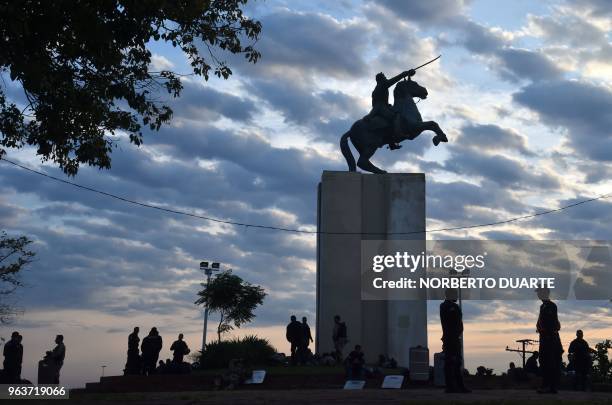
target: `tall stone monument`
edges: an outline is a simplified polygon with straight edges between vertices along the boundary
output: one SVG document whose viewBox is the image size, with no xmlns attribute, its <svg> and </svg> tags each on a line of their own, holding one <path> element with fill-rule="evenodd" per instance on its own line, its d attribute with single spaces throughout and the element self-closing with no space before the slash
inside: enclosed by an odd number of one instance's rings
<svg viewBox="0 0 612 405">
<path fill-rule="evenodd" d="M 418 69 L 438 60 L 439 56 L 417 67 L 388 78 L 381 72 L 376 75 L 376 85 L 372 93 L 372 111 L 357 121 L 340 137 L 340 149 L 347 163 L 349 172 L 324 171 L 318 191 L 317 287 L 317 302 L 316 349 L 318 353 L 334 352 L 333 339 L 334 315 L 339 315 L 348 327 L 349 348 L 361 343 L 368 362 L 375 362 L 380 353 L 396 359 L 401 367 L 409 367 L 409 348 L 418 346 L 427 347 L 427 307 L 425 298 L 421 299 L 419 295 L 403 300 L 395 294 L 387 294 L 382 301 L 378 295 L 374 301 L 368 294 L 362 294 L 362 250 L 366 240 L 415 240 L 423 242 L 409 243 L 418 249 L 425 244 L 425 178 L 423 173 L 403 174 L 390 174 L 374 165 L 370 160 L 378 149 L 387 146 L 392 150 L 399 150 L 401 141 L 414 139 L 427 130 L 433 132 L 432 143 L 436 146 L 449 141 L 446 135 L 435 121 L 424 121 L 413 98 L 427 99 L 429 92 L 412 79 Z M 389 89 L 394 86 L 394 104 L 389 105 Z M 359 154 L 357 161 L 350 148 L 351 142 Z M 374 174 L 357 173 L 357 168 Z"/>
<path fill-rule="evenodd" d="M 344 355 L 356 344 L 361 344 L 368 362 L 375 362 L 379 354 L 385 354 L 396 359 L 401 367 L 408 367 L 410 348 L 419 345 L 427 348 L 427 306 L 425 300 L 362 300 L 361 277 L 361 246 L 363 240 L 401 239 L 424 240 L 425 233 L 406 235 L 388 235 L 395 233 L 419 232 L 425 229 L 425 178 L 423 173 L 401 174 L 365 174 L 354 172 L 324 171 L 319 185 L 318 196 L 317 281 L 317 293 L 316 352 L 321 353 L 334 351 L 332 338 L 335 315 L 340 315 L 347 325 L 349 342 Z"/>
</svg>

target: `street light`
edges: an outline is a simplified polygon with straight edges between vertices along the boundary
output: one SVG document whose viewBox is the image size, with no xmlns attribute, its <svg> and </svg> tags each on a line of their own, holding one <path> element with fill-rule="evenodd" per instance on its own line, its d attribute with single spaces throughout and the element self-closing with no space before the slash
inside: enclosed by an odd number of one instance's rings
<svg viewBox="0 0 612 405">
<path fill-rule="evenodd" d="M 200 270 L 204 271 L 204 272 L 207 277 L 207 288 L 210 283 L 211 276 L 214 271 L 220 271 L 220 263 L 216 262 L 209 263 L 208 261 L 201 261 L 200 264 Z M 204 313 L 204 321 L 202 341 L 202 352 L 204 352 L 206 344 L 207 330 L 208 314 L 209 310 L 206 302 Z"/>
</svg>

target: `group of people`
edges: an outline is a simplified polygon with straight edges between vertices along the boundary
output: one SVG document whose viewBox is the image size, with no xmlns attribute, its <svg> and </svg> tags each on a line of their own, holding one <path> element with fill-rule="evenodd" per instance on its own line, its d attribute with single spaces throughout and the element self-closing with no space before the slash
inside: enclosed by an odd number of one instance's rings
<svg viewBox="0 0 612 405">
<path fill-rule="evenodd" d="M 591 354 L 595 352 L 584 338 L 584 334 L 582 330 L 576 330 L 576 337 L 570 344 L 568 348 L 568 358 L 569 362 L 565 371 L 571 371 L 574 375 L 574 389 L 581 390 L 585 390 L 589 389 L 589 377 L 592 365 L 592 359 Z M 520 378 L 524 375 L 546 375 L 546 373 L 542 374 L 543 369 L 548 359 L 544 359 L 544 363 L 541 368 L 538 363 L 542 364 L 539 351 L 533 351 L 530 357 L 526 360 L 524 369 L 516 368 L 514 363 L 510 363 L 510 367 L 507 374 L 512 377 Z M 557 345 L 556 353 L 559 350 Z M 559 360 L 558 365 L 562 366 Z"/>
<path fill-rule="evenodd" d="M 308 360 L 308 358 L 311 353 L 308 347 L 313 340 L 306 316 L 302 318 L 302 322 L 297 321 L 296 315 L 292 315 L 290 318 L 290 322 L 286 328 L 286 340 L 290 343 L 291 357 L 291 364 L 296 365 L 305 364 Z"/>
<path fill-rule="evenodd" d="M 559 335 L 560 325 L 558 317 L 556 304 L 550 300 L 550 289 L 539 287 L 536 291 L 542 303 L 540 307 L 536 330 L 539 335 L 539 351 L 534 353 L 527 361 L 525 365 L 525 372 L 542 376 L 542 386 L 538 389 L 538 393 L 556 393 L 559 386 L 563 349 Z M 445 391 L 449 393 L 467 393 L 471 392 L 465 385 L 463 379 L 463 369 L 462 336 L 463 332 L 462 309 L 457 303 L 458 294 L 457 290 L 448 288 L 445 292 L 445 299 L 440 305 L 440 318 L 442 329 L 442 350 L 444 354 L 444 371 L 446 387 Z M 593 351 L 583 337 L 583 332 L 579 329 L 576 334 L 576 339 L 572 341 L 568 349 L 570 363 L 569 367 L 575 372 L 575 388 L 585 390 L 588 384 L 588 377 L 591 367 L 591 355 Z M 344 347 L 348 341 L 346 324 L 342 322 L 340 316 L 334 316 L 333 341 L 335 351 L 334 356 L 337 362 L 341 361 Z M 358 377 L 362 375 L 364 361 L 361 346 L 356 345 L 354 349 L 344 361 L 349 377 Z"/>
<path fill-rule="evenodd" d="M 149 334 L 143 338 L 139 348 L 140 339 L 139 334 L 139 327 L 135 327 L 133 331 L 128 337 L 128 343 L 127 360 L 124 372 L 125 375 L 149 375 L 162 372 L 167 373 L 181 373 L 188 369 L 184 364 L 184 358 L 190 351 L 185 341 L 182 333 L 178 335 L 178 339 L 172 343 L 170 349 L 173 353 L 173 359 L 165 362 L 160 359 L 158 367 L 158 360 L 163 344 L 162 338 L 159 333 L 156 327 L 151 328 Z"/>
<path fill-rule="evenodd" d="M 538 391 L 540 393 L 557 393 L 559 387 L 562 362 L 562 355 L 564 351 L 559 334 L 561 327 L 558 317 L 557 306 L 550 298 L 550 289 L 545 287 L 536 289 L 538 297 L 542 302 L 536 326 L 536 330 L 539 335 L 539 350 L 535 352 L 526 360 L 524 372 L 542 376 L 542 384 Z M 461 337 L 463 330 L 462 315 L 461 308 L 456 304 L 457 296 L 456 290 L 448 289 L 446 293 L 446 299 L 440 306 L 440 315 L 443 332 L 443 351 L 445 355 L 446 392 L 469 392 L 463 383 L 463 375 L 461 371 L 462 356 L 461 347 Z M 570 365 L 575 374 L 574 388 L 582 390 L 588 389 L 588 377 L 591 367 L 591 355 L 592 350 L 584 339 L 582 330 L 578 330 L 568 349 Z M 517 368 L 512 363 L 508 374 L 516 374 Z"/>
<path fill-rule="evenodd" d="M 3 351 L 4 358 L 3 365 L 3 369 L 0 375 L 0 382 L 4 384 L 10 384 L 26 382 L 21 376 L 24 349 L 22 343 L 23 337 L 19 332 L 15 331 L 11 335 L 11 339 L 5 343 Z M 63 340 L 63 335 L 57 335 L 55 339 L 56 346 L 51 350 L 46 352 L 44 357 L 39 363 L 39 383 L 59 384 L 60 372 L 64 362 L 66 350 Z M 41 371 L 49 371 L 46 373 L 41 373 Z M 46 374 L 49 377 L 45 378 Z M 43 380 L 41 382 L 41 375 Z"/>
</svg>

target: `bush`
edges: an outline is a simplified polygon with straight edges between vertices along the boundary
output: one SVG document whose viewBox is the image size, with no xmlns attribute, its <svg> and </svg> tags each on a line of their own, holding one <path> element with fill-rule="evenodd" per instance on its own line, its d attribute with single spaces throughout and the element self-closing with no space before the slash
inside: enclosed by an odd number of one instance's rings
<svg viewBox="0 0 612 405">
<path fill-rule="evenodd" d="M 267 339 L 263 339 L 253 335 L 249 335 L 242 338 L 235 338 L 231 340 L 211 343 L 206 345 L 206 349 L 204 353 L 200 355 L 199 362 L 202 368 L 206 369 L 227 368 L 231 359 L 242 358 L 247 365 L 252 366 L 263 366 L 271 363 L 271 357 L 277 352 Z"/>
</svg>

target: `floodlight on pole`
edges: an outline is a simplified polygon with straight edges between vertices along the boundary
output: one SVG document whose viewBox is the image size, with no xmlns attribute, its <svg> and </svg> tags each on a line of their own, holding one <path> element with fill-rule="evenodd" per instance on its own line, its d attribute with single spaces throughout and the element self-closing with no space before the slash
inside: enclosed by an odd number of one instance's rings
<svg viewBox="0 0 612 405">
<path fill-rule="evenodd" d="M 200 264 L 200 270 L 204 272 L 207 277 L 207 282 L 206 286 L 208 287 L 213 271 L 220 271 L 220 263 L 216 262 L 201 261 Z M 208 303 L 206 303 L 204 313 L 204 322 L 202 340 L 202 346 L 201 350 L 204 352 L 206 345 L 207 332 L 208 314 L 209 310 L 208 307 Z"/>
</svg>

